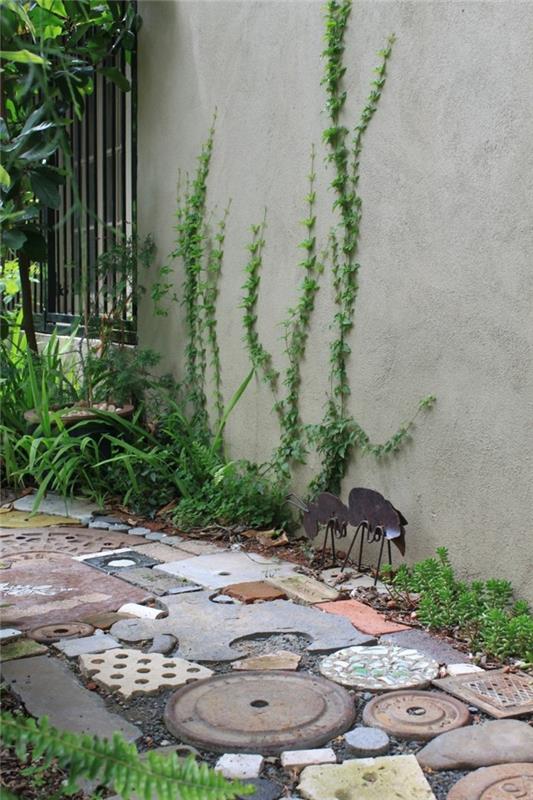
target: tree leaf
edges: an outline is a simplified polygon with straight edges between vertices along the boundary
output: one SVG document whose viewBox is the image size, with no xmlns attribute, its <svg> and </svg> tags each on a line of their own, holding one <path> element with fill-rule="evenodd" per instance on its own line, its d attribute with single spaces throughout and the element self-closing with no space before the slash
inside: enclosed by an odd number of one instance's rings
<svg viewBox="0 0 533 800">
<path fill-rule="evenodd" d="M 126 92 L 130 90 L 130 83 L 123 73 L 119 69 L 115 67 L 105 67 L 99 69 L 98 72 L 106 77 L 118 86 L 121 90 Z"/>
<path fill-rule="evenodd" d="M 47 257 L 47 244 L 45 238 L 39 231 L 32 228 L 26 228 L 24 231 L 26 238 L 26 240 L 21 248 L 24 254 L 25 254 L 33 261 L 44 261 Z"/>
<path fill-rule="evenodd" d="M 11 179 L 9 174 L 6 170 L 1 164 L 0 166 L 0 184 L 1 184 L 6 187 L 9 187 L 11 183 Z"/>
<path fill-rule="evenodd" d="M 60 203 L 60 196 L 57 183 L 48 176 L 40 171 L 30 171 L 30 181 L 32 190 L 42 204 L 48 207 L 54 208 L 58 208 Z"/>
<path fill-rule="evenodd" d="M 46 59 L 25 49 L 14 51 L 0 51 L 0 58 L 9 61 L 19 63 L 27 63 L 44 64 L 48 63 Z"/>
<path fill-rule="evenodd" d="M 18 229 L 3 230 L 2 241 L 4 246 L 16 252 L 23 246 L 26 241 L 26 236 L 24 232 Z"/>
<path fill-rule="evenodd" d="M 38 5 L 45 10 L 49 11 L 58 16 L 65 18 L 68 17 L 62 0 L 36 0 Z"/>
</svg>

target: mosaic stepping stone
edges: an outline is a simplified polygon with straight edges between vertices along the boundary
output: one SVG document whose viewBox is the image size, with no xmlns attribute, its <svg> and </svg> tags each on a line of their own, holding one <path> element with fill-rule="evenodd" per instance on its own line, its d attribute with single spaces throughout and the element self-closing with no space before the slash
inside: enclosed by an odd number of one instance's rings
<svg viewBox="0 0 533 800">
<path fill-rule="evenodd" d="M 437 676 L 439 666 L 437 662 L 430 659 L 415 650 L 383 645 L 376 646 L 356 646 L 345 648 L 324 658 L 319 668 L 323 675 L 343 685 L 371 691 L 388 691 L 411 688 L 424 688 Z"/>
<path fill-rule="evenodd" d="M 210 669 L 180 658 L 172 658 L 159 653 L 146 654 L 138 650 L 117 648 L 98 655 L 82 655 L 79 660 L 81 672 L 93 681 L 107 689 L 116 691 L 127 698 L 140 694 L 152 694 L 167 688 L 178 688 L 188 683 L 210 677 L 213 673 Z"/>
</svg>

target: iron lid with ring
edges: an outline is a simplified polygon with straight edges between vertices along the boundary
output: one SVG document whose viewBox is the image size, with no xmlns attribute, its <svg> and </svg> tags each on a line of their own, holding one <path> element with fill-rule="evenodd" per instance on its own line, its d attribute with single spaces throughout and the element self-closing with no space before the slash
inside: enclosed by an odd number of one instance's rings
<svg viewBox="0 0 533 800">
<path fill-rule="evenodd" d="M 440 734 L 470 723 L 470 714 L 467 706 L 455 699 L 440 693 L 409 690 L 400 690 L 375 697 L 364 707 L 363 720 L 366 725 L 379 728 L 389 734 L 398 738 L 413 739 L 421 741 L 427 741 Z"/>
<path fill-rule="evenodd" d="M 258 671 L 251 674 L 220 675 L 190 684 L 172 694 L 165 709 L 165 724 L 172 734 L 181 740 L 200 748 L 217 752 L 252 752 L 265 755 L 275 755 L 287 749 L 303 749 L 319 747 L 351 727 L 355 719 L 355 703 L 351 695 L 340 686 L 323 678 L 305 674 L 280 671 Z"/>
<path fill-rule="evenodd" d="M 40 643 L 47 644 L 51 644 L 64 639 L 83 637 L 92 635 L 95 629 L 91 624 L 80 622 L 66 622 L 43 626 L 36 628 L 29 633 L 29 638 Z"/>
<path fill-rule="evenodd" d="M 512 800 L 512 798 L 528 800 L 533 796 L 533 763 L 511 763 L 481 768 L 470 773 L 453 786 L 448 795 L 446 800 Z"/>
</svg>

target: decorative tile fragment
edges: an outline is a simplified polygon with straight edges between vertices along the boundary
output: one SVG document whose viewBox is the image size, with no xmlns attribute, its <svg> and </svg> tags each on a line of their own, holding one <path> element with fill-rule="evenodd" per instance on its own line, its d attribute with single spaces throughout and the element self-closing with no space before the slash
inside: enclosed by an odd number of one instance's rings
<svg viewBox="0 0 533 800">
<path fill-rule="evenodd" d="M 358 646 L 345 648 L 324 658 L 320 666 L 321 674 L 343 685 L 373 691 L 388 691 L 407 688 L 425 688 L 438 673 L 438 663 L 427 658 L 415 650 L 404 649 L 388 645 L 379 645 L 374 647 Z"/>
<path fill-rule="evenodd" d="M 178 594 L 186 592 L 193 592 L 202 590 L 201 586 L 186 579 L 171 575 L 165 575 L 152 569 L 144 567 L 131 567 L 120 570 L 120 578 L 128 582 L 145 589 L 152 594 L 159 596 Z"/>
<path fill-rule="evenodd" d="M 230 584 L 221 590 L 221 594 L 238 600 L 243 603 L 268 602 L 279 599 L 286 599 L 285 592 L 265 581 L 251 581 L 240 583 Z"/>
<path fill-rule="evenodd" d="M 242 780 L 258 777 L 264 764 L 264 759 L 262 755 L 248 754 L 232 754 L 228 753 L 220 757 L 217 762 L 214 770 L 223 774 L 227 779 L 234 780 Z"/>
<path fill-rule="evenodd" d="M 271 578 L 268 582 L 273 586 L 283 591 L 293 601 L 306 605 L 312 605 L 336 600 L 339 595 L 338 591 L 311 577 L 297 573 L 293 575 Z"/>
<path fill-rule="evenodd" d="M 281 764 L 284 769 L 291 772 L 298 773 L 305 767 L 313 765 L 326 764 L 337 764 L 337 759 L 335 753 L 332 748 L 321 748 L 317 749 L 285 751 L 281 754 Z"/>
<path fill-rule="evenodd" d="M 38 643 L 30 639 L 23 638 L 3 645 L 0 649 L 0 662 L 4 662 L 36 656 L 44 655 L 49 650 L 46 646 Z"/>
<path fill-rule="evenodd" d="M 299 793 L 308 800 L 383 800 L 435 800 L 431 789 L 413 754 L 349 760 L 339 765 L 308 766 L 302 772 L 298 789 Z"/>
<path fill-rule="evenodd" d="M 179 561 L 171 562 L 155 567 L 155 570 L 183 577 L 209 588 L 220 588 L 238 582 L 266 580 L 271 577 L 293 573 L 295 569 L 294 565 L 266 558 L 254 553 L 225 551 L 212 555 L 205 555 Z"/>
<path fill-rule="evenodd" d="M 517 716 L 533 712 L 533 676 L 524 672 L 508 673 L 504 669 L 487 671 L 480 674 L 463 675 L 434 680 L 433 685 L 479 708 L 494 717 L 501 718 Z"/>
<path fill-rule="evenodd" d="M 210 677 L 214 673 L 210 669 L 179 658 L 173 658 L 157 653 L 146 654 L 141 651 L 132 649 L 114 649 L 98 655 L 82 655 L 79 662 L 82 673 L 98 684 L 108 689 L 118 691 L 123 697 L 131 697 L 138 694 L 152 694 L 167 688 L 177 688 L 191 682 Z"/>
<path fill-rule="evenodd" d="M 53 647 L 61 652 L 68 658 L 74 658 L 84 654 L 102 653 L 103 651 L 119 647 L 121 645 L 110 635 L 97 632 L 96 634 L 76 639 L 66 639 L 53 643 Z"/>
<path fill-rule="evenodd" d="M 301 660 L 301 655 L 286 651 L 281 650 L 274 652 L 253 656 L 237 661 L 233 663 L 233 669 L 242 671 L 253 670 L 285 670 L 292 671 L 297 669 Z"/>
<path fill-rule="evenodd" d="M 317 607 L 329 613 L 345 616 L 357 629 L 365 633 L 380 636 L 384 634 L 406 630 L 408 630 L 408 626 L 397 624 L 386 619 L 383 614 L 375 611 L 372 607 L 353 599 L 334 602 L 320 603 Z"/>
</svg>

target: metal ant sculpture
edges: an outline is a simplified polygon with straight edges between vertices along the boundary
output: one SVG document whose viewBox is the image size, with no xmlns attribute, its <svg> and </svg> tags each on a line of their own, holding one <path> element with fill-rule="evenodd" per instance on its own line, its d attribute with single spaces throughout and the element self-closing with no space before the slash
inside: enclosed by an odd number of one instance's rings
<svg viewBox="0 0 533 800">
<path fill-rule="evenodd" d="M 380 547 L 374 585 L 376 585 L 380 571 L 384 548 L 386 541 L 389 564 L 392 564 L 391 541 L 398 548 L 401 554 L 405 555 L 405 527 L 408 523 L 404 516 L 381 494 L 373 490 L 362 488 L 353 488 L 349 494 L 347 507 L 337 496 L 327 492 L 320 493 L 315 502 L 306 504 L 293 494 L 287 498 L 289 502 L 299 508 L 303 513 L 303 525 L 308 538 L 315 539 L 322 525 L 326 528 L 321 560 L 323 567 L 329 537 L 331 544 L 331 548 L 334 564 L 336 560 L 335 540 L 347 538 L 349 525 L 355 528 L 355 533 L 341 568 L 341 572 L 345 569 L 358 536 L 359 542 L 358 569 L 361 569 L 364 543 L 380 543 Z"/>
</svg>

